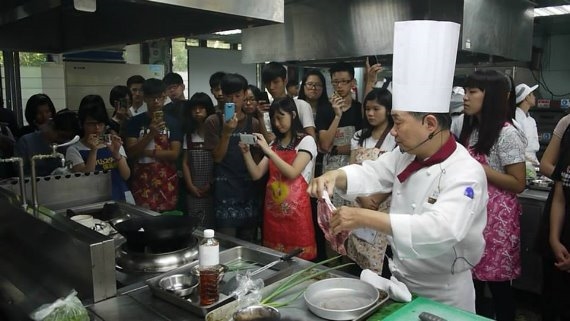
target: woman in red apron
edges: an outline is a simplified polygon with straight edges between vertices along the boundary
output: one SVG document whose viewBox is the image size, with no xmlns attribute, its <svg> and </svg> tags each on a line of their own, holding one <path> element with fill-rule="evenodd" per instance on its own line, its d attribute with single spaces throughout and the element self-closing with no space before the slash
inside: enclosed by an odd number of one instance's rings
<svg viewBox="0 0 570 321">
<path fill-rule="evenodd" d="M 257 180 L 269 171 L 269 177 L 266 187 L 263 222 L 263 245 L 282 252 L 288 252 L 296 248 L 304 249 L 300 257 L 309 261 L 316 257 L 316 242 L 309 196 L 306 191 L 311 177 L 317 150 L 316 143 L 312 137 L 303 134 L 303 128 L 299 120 L 295 103 L 291 98 L 287 97 L 274 101 L 269 111 L 271 120 L 272 131 L 277 139 L 269 146 L 261 134 L 254 134 L 256 138 L 256 143 L 266 155 L 257 165 L 253 159 L 247 144 L 240 142 L 241 147 L 247 168 L 253 179 Z"/>
</svg>

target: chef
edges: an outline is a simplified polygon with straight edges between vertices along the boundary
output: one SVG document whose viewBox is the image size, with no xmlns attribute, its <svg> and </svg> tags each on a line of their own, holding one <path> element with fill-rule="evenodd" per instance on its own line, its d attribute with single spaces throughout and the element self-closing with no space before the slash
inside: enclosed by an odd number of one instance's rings
<svg viewBox="0 0 570 321">
<path fill-rule="evenodd" d="M 475 293 L 470 269 L 479 261 L 484 249 L 483 229 L 486 223 L 487 184 L 484 170 L 461 145 L 456 143 L 449 130 L 450 123 L 449 108 L 457 46 L 460 26 L 456 23 L 428 21 L 395 22 L 393 69 L 393 113 L 394 125 L 391 132 L 400 148 L 384 154 L 374 161 L 366 161 L 361 165 L 351 165 L 332 171 L 312 180 L 308 192 L 318 198 L 325 188 L 330 195 L 335 187 L 347 199 L 375 193 L 392 193 L 390 214 L 365 209 L 342 206 L 332 217 L 331 224 L 334 233 L 366 227 L 388 234 L 394 255 L 391 270 L 395 277 L 406 284 L 413 293 L 475 313 Z"/>
</svg>

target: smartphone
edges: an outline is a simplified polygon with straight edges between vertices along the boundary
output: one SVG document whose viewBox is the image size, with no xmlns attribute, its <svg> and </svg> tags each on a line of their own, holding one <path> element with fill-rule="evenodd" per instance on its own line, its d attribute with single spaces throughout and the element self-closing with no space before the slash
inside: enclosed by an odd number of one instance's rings
<svg viewBox="0 0 570 321">
<path fill-rule="evenodd" d="M 367 57 L 369 65 L 370 66 L 372 66 L 379 63 L 378 59 L 376 55 L 371 55 Z"/>
<path fill-rule="evenodd" d="M 255 135 L 251 134 L 240 134 L 240 141 L 244 143 L 249 145 L 253 145 L 256 143 L 257 139 L 257 138 Z"/>
<path fill-rule="evenodd" d="M 264 101 L 265 103 L 269 103 L 269 100 L 268 93 L 264 91 L 260 93 L 259 101 Z"/>
<path fill-rule="evenodd" d="M 158 110 L 153 113 L 153 119 L 156 121 L 163 121 L 164 117 L 164 114 L 162 110 Z"/>
<path fill-rule="evenodd" d="M 235 112 L 235 104 L 233 103 L 225 103 L 224 108 L 224 121 L 227 122 L 231 120 L 234 116 Z"/>
</svg>

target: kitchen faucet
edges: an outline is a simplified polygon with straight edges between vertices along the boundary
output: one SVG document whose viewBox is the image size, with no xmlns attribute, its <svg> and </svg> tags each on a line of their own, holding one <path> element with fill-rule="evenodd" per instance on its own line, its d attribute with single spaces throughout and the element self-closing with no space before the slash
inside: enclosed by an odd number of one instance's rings
<svg viewBox="0 0 570 321">
<path fill-rule="evenodd" d="M 12 157 L 10 158 L 0 159 L 0 163 L 18 163 L 19 167 L 18 175 L 19 181 L 20 195 L 22 204 L 21 205 L 25 211 L 26 207 L 27 209 L 26 192 L 25 194 L 24 179 L 24 163 L 22 158 L 20 157 Z"/>
<path fill-rule="evenodd" d="M 52 150 L 52 154 L 40 154 L 32 156 L 31 161 L 31 171 L 33 206 L 36 216 L 38 215 L 37 210 L 39 206 L 38 201 L 36 176 L 35 160 L 41 159 L 56 158 L 61 159 L 61 164 L 63 168 L 65 165 L 65 158 L 63 154 L 57 152 L 57 148 L 63 147 L 71 145 L 75 143 L 80 139 L 77 134 L 73 139 L 65 143 L 59 145 L 55 144 L 51 144 L 50 146 Z"/>
</svg>

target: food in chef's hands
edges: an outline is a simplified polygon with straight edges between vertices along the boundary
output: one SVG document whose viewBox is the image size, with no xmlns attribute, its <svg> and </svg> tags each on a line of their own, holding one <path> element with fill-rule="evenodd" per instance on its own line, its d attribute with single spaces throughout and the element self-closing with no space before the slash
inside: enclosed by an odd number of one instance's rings
<svg viewBox="0 0 570 321">
<path fill-rule="evenodd" d="M 58 299 L 54 303 L 42 305 L 38 309 L 31 313 L 30 317 L 34 320 L 39 321 L 89 321 L 90 318 L 86 309 L 77 297 L 77 293 L 74 289 L 67 297 Z"/>
<path fill-rule="evenodd" d="M 327 191 L 323 191 L 322 198 L 318 200 L 317 214 L 318 222 L 319 226 L 323 232 L 327 241 L 329 241 L 332 248 L 334 250 L 340 254 L 346 255 L 346 250 L 344 244 L 349 235 L 349 231 L 344 231 L 335 235 L 332 230 L 330 223 L 336 209 L 331 202 Z"/>
</svg>

